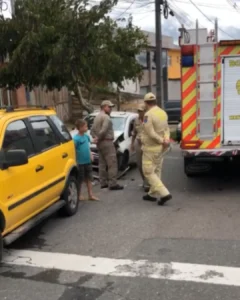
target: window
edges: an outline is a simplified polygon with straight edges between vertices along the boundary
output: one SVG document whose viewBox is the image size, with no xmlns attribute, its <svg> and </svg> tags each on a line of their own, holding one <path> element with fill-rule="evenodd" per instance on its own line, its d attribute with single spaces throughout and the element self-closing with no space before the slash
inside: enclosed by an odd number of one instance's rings
<svg viewBox="0 0 240 300">
<path fill-rule="evenodd" d="M 52 115 L 54 116 L 50 116 L 50 118 L 57 128 L 61 135 L 65 141 L 70 141 L 72 139 L 70 134 L 65 125 L 56 115 Z"/>
<path fill-rule="evenodd" d="M 167 51 L 163 49 L 162 52 L 162 63 L 163 67 L 166 67 L 168 62 Z M 153 60 L 153 61 L 156 67 L 156 51 L 154 51 Z"/>
<path fill-rule="evenodd" d="M 171 66 L 172 64 L 172 60 L 171 56 L 168 56 L 168 66 Z"/>
<path fill-rule="evenodd" d="M 23 121 L 22 120 L 18 120 L 9 124 L 6 130 L 4 139 L 2 147 L 3 150 L 8 151 L 8 150 L 21 149 L 25 150 L 28 156 L 30 156 L 34 154 L 35 153 L 32 141 L 28 131 Z"/>
<path fill-rule="evenodd" d="M 124 131 L 125 127 L 126 118 L 122 117 L 111 117 L 111 118 L 113 125 L 113 130 L 116 131 Z"/>
<path fill-rule="evenodd" d="M 38 121 L 37 119 L 31 121 L 31 124 L 35 133 L 37 140 L 36 140 L 38 147 L 38 151 L 43 151 L 47 149 L 55 146 L 59 144 L 59 142 L 58 138 L 50 126 L 50 124 L 46 121 L 48 120 L 39 119 Z"/>
<path fill-rule="evenodd" d="M 146 69 L 148 68 L 147 59 L 147 53 L 146 51 L 142 51 L 140 54 L 136 55 L 136 59 L 139 64 L 144 68 L 142 69 Z"/>
</svg>

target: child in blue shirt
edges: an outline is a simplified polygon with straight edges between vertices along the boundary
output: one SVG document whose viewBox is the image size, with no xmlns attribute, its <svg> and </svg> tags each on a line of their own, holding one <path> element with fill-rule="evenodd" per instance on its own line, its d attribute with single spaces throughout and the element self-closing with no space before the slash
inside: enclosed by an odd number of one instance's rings
<svg viewBox="0 0 240 300">
<path fill-rule="evenodd" d="M 90 150 L 90 138 L 86 133 L 88 129 L 87 122 L 84 120 L 80 119 L 76 121 L 76 127 L 79 133 L 75 135 L 73 139 L 75 144 L 76 153 L 77 161 L 79 169 L 79 184 L 80 188 L 79 195 L 79 200 L 86 200 L 81 195 L 81 191 L 82 183 L 85 182 L 87 186 L 88 191 L 89 199 L 93 201 L 100 200 L 93 194 L 92 187 L 92 154 Z"/>
</svg>

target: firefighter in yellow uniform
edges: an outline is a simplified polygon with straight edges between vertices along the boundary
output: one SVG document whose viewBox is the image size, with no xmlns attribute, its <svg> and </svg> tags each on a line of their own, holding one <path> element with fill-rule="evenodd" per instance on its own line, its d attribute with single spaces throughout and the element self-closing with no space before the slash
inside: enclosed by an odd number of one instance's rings
<svg viewBox="0 0 240 300">
<path fill-rule="evenodd" d="M 147 111 L 144 116 L 143 125 L 143 130 L 141 138 L 142 143 L 143 157 L 143 173 L 148 182 L 150 186 L 149 193 L 143 196 L 143 200 L 150 201 L 155 201 L 158 199 L 155 197 L 160 197 L 160 200 L 158 201 L 158 205 L 164 205 L 168 201 L 172 199 L 172 197 L 168 190 L 164 185 L 161 180 L 161 174 L 164 154 L 170 149 L 170 132 L 168 124 L 168 116 L 164 110 L 157 106 L 156 95 L 149 93 L 144 96 L 144 101 L 147 108 Z"/>
<path fill-rule="evenodd" d="M 135 119 L 134 124 L 134 128 L 132 137 L 131 150 L 134 151 L 135 149 L 136 153 L 136 156 L 137 166 L 139 170 L 141 177 L 143 181 L 143 187 L 145 192 L 148 192 L 149 190 L 149 186 L 143 174 L 142 165 L 142 153 L 141 136 L 143 128 L 143 119 L 145 112 L 145 104 L 140 104 L 138 107 L 138 114 L 139 114 L 138 118 Z"/>
</svg>

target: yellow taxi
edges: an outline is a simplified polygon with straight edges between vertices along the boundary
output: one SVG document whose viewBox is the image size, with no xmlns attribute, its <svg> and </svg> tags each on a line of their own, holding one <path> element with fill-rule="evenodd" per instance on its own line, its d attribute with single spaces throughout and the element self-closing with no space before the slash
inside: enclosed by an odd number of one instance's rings
<svg viewBox="0 0 240 300">
<path fill-rule="evenodd" d="M 74 215 L 78 209 L 79 198 L 78 185 L 78 171 L 74 143 L 70 134 L 63 123 L 57 116 L 55 110 L 45 107 L 41 107 L 21 108 L 15 109 L 11 107 L 5 108 L 0 108 L 0 260 L 1 262 L 4 245 L 8 245 L 41 221 L 58 210 L 61 210 L 65 215 L 70 216 Z"/>
</svg>

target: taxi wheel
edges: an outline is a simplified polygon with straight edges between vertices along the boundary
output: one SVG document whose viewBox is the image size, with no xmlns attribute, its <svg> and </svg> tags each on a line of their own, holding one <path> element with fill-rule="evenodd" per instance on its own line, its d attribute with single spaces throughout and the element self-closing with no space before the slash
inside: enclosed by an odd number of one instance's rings
<svg viewBox="0 0 240 300">
<path fill-rule="evenodd" d="M 0 234 L 0 264 L 2 260 L 3 250 L 3 241 L 1 231 Z"/>
<path fill-rule="evenodd" d="M 62 199 L 65 200 L 66 204 L 62 209 L 61 212 L 66 216 L 73 216 L 78 211 L 79 199 L 79 187 L 77 179 L 73 176 L 70 176 L 68 180 L 67 185 L 64 192 L 62 196 Z"/>
</svg>

